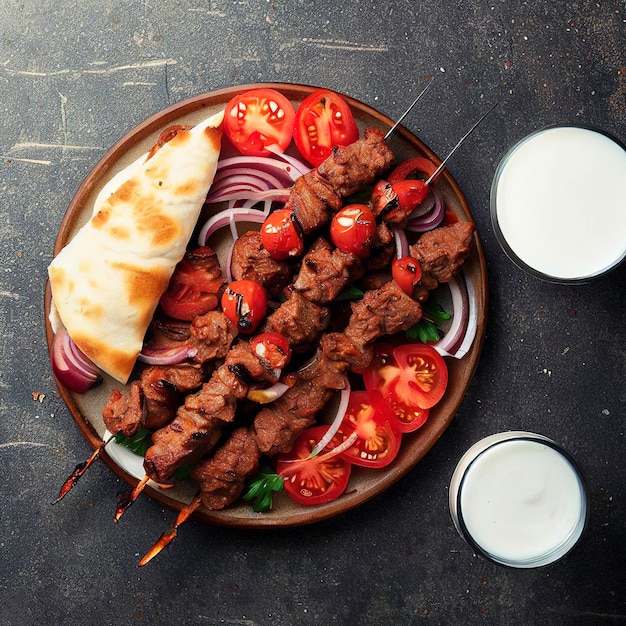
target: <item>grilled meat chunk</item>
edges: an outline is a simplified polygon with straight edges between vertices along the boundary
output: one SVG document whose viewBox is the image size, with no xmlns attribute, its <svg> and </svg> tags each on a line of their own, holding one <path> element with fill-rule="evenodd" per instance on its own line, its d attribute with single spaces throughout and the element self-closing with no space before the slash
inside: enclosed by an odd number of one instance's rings
<svg viewBox="0 0 626 626">
<path fill-rule="evenodd" d="M 244 487 L 246 478 L 258 472 L 260 454 L 254 435 L 246 428 L 240 427 L 234 431 L 223 446 L 218 449 L 212 458 L 196 466 L 190 476 L 201 485 L 200 497 L 204 506 L 213 510 L 219 510 L 229 505 L 239 497 Z"/>
<path fill-rule="evenodd" d="M 374 341 L 384 335 L 390 335 L 408 328 L 416 323 L 421 319 L 422 311 L 420 304 L 407 295 L 393 280 L 386 283 L 379 289 L 365 292 L 363 299 L 352 304 L 352 313 L 349 323 L 344 332 L 346 336 L 360 346 L 364 346 Z"/>
<path fill-rule="evenodd" d="M 333 148 L 333 153 L 322 163 L 317 168 L 319 175 L 331 185 L 337 195 L 344 198 L 360 190 L 364 185 L 372 183 L 389 169 L 395 162 L 394 154 L 385 142 L 384 134 L 380 129 L 368 128 L 363 138 L 347 146 L 340 146 Z"/>
<path fill-rule="evenodd" d="M 410 247 L 410 254 L 419 261 L 422 268 L 423 276 L 432 278 L 440 283 L 449 282 L 458 271 L 470 253 L 471 242 L 474 231 L 474 224 L 467 222 L 458 222 L 452 225 L 441 227 L 423 234 L 417 242 Z M 434 288 L 426 285 L 428 289 Z"/>
<path fill-rule="evenodd" d="M 204 364 L 212 360 L 225 357 L 233 341 L 237 334 L 237 330 L 230 322 L 223 312 L 215 310 L 195 317 L 190 326 L 190 337 L 188 343 L 189 347 L 195 351 L 194 362 L 200 364 Z"/>
<path fill-rule="evenodd" d="M 216 444 L 220 437 L 222 424 L 233 421 L 238 400 L 245 398 L 251 380 L 264 380 L 268 382 L 275 382 L 275 373 L 251 350 L 248 342 L 240 341 L 229 350 L 224 363 L 217 368 L 198 392 L 187 396 L 184 405 L 178 409 L 175 419 L 169 424 L 153 433 L 153 444 L 147 451 L 144 462 L 144 468 L 148 476 L 158 482 L 168 482 L 177 468 L 196 462 Z"/>
<path fill-rule="evenodd" d="M 293 285 L 293 290 L 301 294 L 309 301 L 320 305 L 327 304 L 334 300 L 353 279 L 362 273 L 360 261 L 356 256 L 342 251 L 334 247 L 323 238 L 319 238 L 313 244 L 303 259 L 300 271 Z"/>
<path fill-rule="evenodd" d="M 130 386 L 128 394 L 123 394 L 118 390 L 113 391 L 108 401 L 102 409 L 102 414 L 105 425 L 109 432 L 116 434 L 120 433 L 128 437 L 132 436 L 137 430 L 142 422 L 144 412 L 143 403 L 143 395 L 140 381 L 133 381 Z"/>
<path fill-rule="evenodd" d="M 288 261 L 280 261 L 274 260 L 262 245 L 260 233 L 256 231 L 249 231 L 237 239 L 234 244 L 231 265 L 232 276 L 236 280 L 252 280 L 261 284 L 271 294 L 275 296 L 290 282 L 293 271 L 293 265 Z"/>
<path fill-rule="evenodd" d="M 291 189 L 290 196 L 285 208 L 292 211 L 304 235 L 308 235 L 328 223 L 333 212 L 338 210 L 342 204 L 340 196 L 336 193 L 331 184 L 320 176 L 317 170 L 313 170 L 297 179 Z"/>
<path fill-rule="evenodd" d="M 286 337 L 293 352 L 301 352 L 317 341 L 329 323 L 330 313 L 328 309 L 309 301 L 302 295 L 296 292 L 291 294 L 290 298 L 279 306 L 266 320 L 262 329 L 264 332 L 271 331 L 278 333 Z"/>
</svg>

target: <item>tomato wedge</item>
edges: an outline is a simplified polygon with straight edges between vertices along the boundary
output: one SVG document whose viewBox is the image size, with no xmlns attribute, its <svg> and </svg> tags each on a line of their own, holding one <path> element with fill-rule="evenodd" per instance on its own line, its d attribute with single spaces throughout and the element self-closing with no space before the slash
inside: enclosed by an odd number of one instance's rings
<svg viewBox="0 0 626 626">
<path fill-rule="evenodd" d="M 426 178 L 432 175 L 438 167 L 425 157 L 414 157 L 403 162 L 396 167 L 387 178 L 388 183 L 395 183 L 399 181 L 411 178 L 415 178 L 420 174 Z"/>
<path fill-rule="evenodd" d="M 369 366 L 363 373 L 365 388 L 371 392 L 379 392 L 398 420 L 400 429 L 404 433 L 415 431 L 426 422 L 430 410 L 441 398 L 445 392 L 448 378 L 447 367 L 444 360 L 431 346 L 424 344 L 412 344 L 396 347 L 383 343 L 373 345 L 373 359 Z"/>
<path fill-rule="evenodd" d="M 333 91 L 322 89 L 314 92 L 304 99 L 296 113 L 294 131 L 294 141 L 301 155 L 312 165 L 316 167 L 324 161 L 330 154 L 333 146 L 343 146 L 351 144 L 359 138 L 359 132 L 352 113 L 346 101 Z"/>
<path fill-rule="evenodd" d="M 186 321 L 191 321 L 196 317 L 216 308 L 219 302 L 220 291 L 224 283 L 215 252 L 210 248 L 205 246 L 195 250 L 187 252 L 174 271 L 167 289 L 160 300 L 161 307 L 166 314 L 175 319 Z"/>
<path fill-rule="evenodd" d="M 341 441 L 345 441 L 353 432 L 357 432 L 358 437 L 353 445 L 339 455 L 356 465 L 373 468 L 380 468 L 389 465 L 396 457 L 400 448 L 402 434 L 395 417 L 378 391 L 356 391 L 351 393 L 349 404 L 337 434 Z"/>
<path fill-rule="evenodd" d="M 310 453 L 328 430 L 329 426 L 321 425 L 307 429 L 298 437 L 291 451 L 287 453 L 279 455 L 276 467 L 276 473 L 283 478 L 285 490 L 292 499 L 301 504 L 308 505 L 314 505 L 326 503 L 336 499 L 344 492 L 349 481 L 351 470 L 350 462 L 342 458 L 340 454 L 333 454 L 332 449 L 338 445 L 339 441 L 336 434 L 319 456 L 309 458 Z"/>
<path fill-rule="evenodd" d="M 247 91 L 232 98 L 227 104 L 224 116 L 224 129 L 227 136 L 237 149 L 244 154 L 254 156 L 268 156 L 272 153 L 266 148 L 275 144 L 282 153 L 289 145 L 293 135 L 295 112 L 291 103 L 288 99 L 277 91 L 269 88 L 260 88 Z"/>
</svg>

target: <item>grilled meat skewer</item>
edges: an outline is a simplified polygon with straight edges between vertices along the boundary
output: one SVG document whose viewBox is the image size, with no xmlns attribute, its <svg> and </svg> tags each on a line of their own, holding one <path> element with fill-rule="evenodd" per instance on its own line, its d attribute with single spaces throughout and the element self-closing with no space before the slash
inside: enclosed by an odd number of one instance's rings
<svg viewBox="0 0 626 626">
<path fill-rule="evenodd" d="M 241 493 L 247 479 L 258 471 L 259 458 L 263 455 L 272 456 L 290 450 L 299 434 L 313 423 L 317 415 L 335 391 L 345 384 L 343 374 L 348 368 L 361 369 L 367 366 L 371 359 L 370 345 L 382 337 L 406 330 L 418 322 L 422 314 L 420 303 L 438 284 L 452 280 L 469 254 L 474 227 L 471 223 L 460 223 L 425 233 L 411 251 L 422 267 L 424 279 L 416 287 L 412 296 L 408 295 L 392 280 L 377 289 L 366 292 L 362 300 L 352 304 L 352 313 L 348 325 L 342 333 L 328 333 L 321 338 L 319 350 L 310 365 L 298 373 L 298 382 L 280 398 L 260 411 L 249 429 L 241 428 L 210 458 L 200 462 L 193 470 L 192 476 L 200 485 L 200 497 L 203 505 L 210 509 L 221 509 L 235 501 Z"/>
</svg>

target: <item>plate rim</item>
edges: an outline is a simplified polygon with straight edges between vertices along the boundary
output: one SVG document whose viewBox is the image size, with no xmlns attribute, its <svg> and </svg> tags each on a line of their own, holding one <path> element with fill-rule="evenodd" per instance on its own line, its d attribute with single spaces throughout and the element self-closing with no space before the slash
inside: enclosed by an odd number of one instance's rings
<svg viewBox="0 0 626 626">
<path fill-rule="evenodd" d="M 236 517 L 228 514 L 229 509 L 213 511 L 201 507 L 194 512 L 193 518 L 209 524 L 240 528 L 271 528 L 300 526 L 327 520 L 357 508 L 386 490 L 413 469 L 430 450 L 447 429 L 465 398 L 477 367 L 485 335 L 488 300 L 487 268 L 483 247 L 476 231 L 473 237 L 474 250 L 471 256 L 477 268 L 480 284 L 476 285 L 478 317 L 476 335 L 468 353 L 455 363 L 464 377 L 462 393 L 456 394 L 447 415 L 434 424 L 429 420 L 411 439 L 416 450 L 408 462 L 392 464 L 381 472 L 374 487 L 350 496 L 348 501 L 344 498 L 316 507 L 299 506 L 296 511 L 282 515 L 260 513 L 253 517 Z M 98 160 L 76 190 L 62 218 L 54 245 L 54 257 L 66 245 L 72 228 L 84 209 L 84 205 L 98 184 L 104 180 L 122 156 L 138 143 L 184 116 L 215 105 L 225 104 L 231 96 L 250 89 L 269 88 L 289 92 L 289 99 L 297 100 L 297 94 L 307 95 L 320 87 L 309 85 L 274 82 L 265 82 L 232 86 L 194 95 L 153 114 L 132 128 L 116 141 Z M 94 451 L 102 445 L 102 439 L 77 403 L 73 393 L 55 378 L 57 388 L 73 419 Z M 351 109 L 373 118 L 384 131 L 395 123 L 381 112 L 355 98 L 337 91 L 347 102 Z M 416 136 L 400 124 L 393 132 L 421 156 L 425 156 L 438 165 L 442 160 Z M 144 490 L 149 497 L 170 509 L 179 511 L 186 503 L 168 496 L 167 491 L 148 483 Z M 468 203 L 459 185 L 447 168 L 441 174 L 457 200 L 468 221 L 475 222 Z M 106 454 L 106 449 L 99 453 L 109 468 L 130 487 L 137 486 L 138 480 Z M 53 335 L 49 317 L 52 292 L 47 279 L 44 294 L 44 308 L 46 341 L 50 352 Z M 419 445 L 419 434 L 428 433 L 426 445 Z"/>
</svg>

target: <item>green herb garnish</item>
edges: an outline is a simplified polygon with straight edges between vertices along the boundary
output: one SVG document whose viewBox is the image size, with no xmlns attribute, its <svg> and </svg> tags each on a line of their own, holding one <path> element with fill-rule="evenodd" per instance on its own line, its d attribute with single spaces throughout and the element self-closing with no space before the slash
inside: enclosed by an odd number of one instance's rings
<svg viewBox="0 0 626 626">
<path fill-rule="evenodd" d="M 115 442 L 126 447 L 139 456 L 144 457 L 148 448 L 152 445 L 151 432 L 144 428 L 140 427 L 135 434 L 130 437 L 128 437 L 120 433 L 115 434 Z"/>
<path fill-rule="evenodd" d="M 363 298 L 364 292 L 353 285 L 347 285 L 344 289 L 335 299 L 335 301 L 350 301 L 359 300 Z"/>
<path fill-rule="evenodd" d="M 246 501 L 253 500 L 253 510 L 256 512 L 265 512 L 271 510 L 273 505 L 273 493 L 282 491 L 284 482 L 283 479 L 275 473 L 268 467 L 262 467 L 260 471 L 247 482 L 246 489 L 242 497 Z"/>
<path fill-rule="evenodd" d="M 444 333 L 438 328 L 438 324 L 451 318 L 451 315 L 444 310 L 437 302 L 427 302 L 423 307 L 423 311 L 424 315 L 421 320 L 406 331 L 408 339 L 417 339 L 423 343 L 426 343 L 439 341 Z"/>
</svg>

